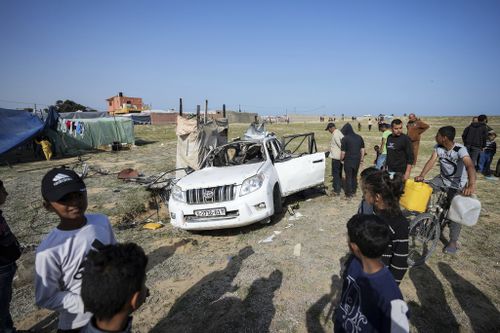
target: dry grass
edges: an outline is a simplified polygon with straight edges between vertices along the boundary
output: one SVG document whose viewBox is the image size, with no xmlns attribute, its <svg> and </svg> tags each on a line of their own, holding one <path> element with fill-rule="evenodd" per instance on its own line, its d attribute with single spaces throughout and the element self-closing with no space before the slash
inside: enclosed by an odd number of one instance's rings
<svg viewBox="0 0 500 333">
<path fill-rule="evenodd" d="M 138 228 L 116 231 L 119 241 L 136 241 L 149 253 L 151 265 L 148 269 L 148 283 L 152 295 L 135 315 L 134 331 L 146 332 L 152 329 L 163 332 L 174 331 L 175 327 L 194 332 L 196 327 L 203 327 L 205 331 L 221 331 L 324 332 L 332 330 L 330 309 L 340 287 L 339 272 L 341 259 L 347 251 L 345 243 L 345 222 L 355 212 L 358 201 L 346 202 L 313 191 L 287 199 L 289 204 L 299 203 L 302 218 L 295 219 L 287 213 L 273 225 L 256 225 L 245 228 L 214 232 L 190 233 L 172 229 L 169 225 L 157 231 L 148 231 Z M 498 331 L 500 296 L 499 290 L 500 210 L 498 199 L 500 181 L 490 181 L 478 176 L 478 196 L 484 205 L 478 225 L 462 230 L 460 254 L 453 258 L 437 251 L 425 266 L 411 270 L 400 287 L 412 311 L 412 330 L 421 332 L 478 331 Z M 45 213 L 40 204 L 39 183 L 47 168 L 60 164 L 71 164 L 75 159 L 17 164 L 12 168 L 0 167 L 1 176 L 10 194 L 7 203 L 2 209 L 13 230 L 24 245 L 37 244 L 54 225 L 55 217 Z M 148 175 L 171 169 L 175 164 L 175 128 L 171 126 L 137 126 L 135 130 L 139 145 L 128 151 L 92 154 L 89 164 L 115 173 L 130 166 Z M 106 212 L 115 223 L 121 221 L 129 214 L 137 214 L 137 220 L 153 212 L 148 208 L 149 193 L 136 184 L 124 183 L 113 175 L 94 175 L 86 180 L 89 190 L 89 211 Z M 29 328 L 47 314 L 34 306 L 32 282 L 33 249 L 22 255 L 12 308 L 12 312 L 19 328 Z M 302 122 L 269 125 L 267 129 L 280 135 L 315 132 L 319 151 L 327 151 L 330 134 L 324 130 L 325 123 L 310 122 L 304 117 Z M 424 134 L 416 174 L 432 151 L 437 127 L 453 124 L 460 135 L 470 118 L 428 118 L 432 128 Z M 375 159 L 371 147 L 380 142 L 380 133 L 374 130 L 368 132 L 365 123 L 362 133 L 369 153 L 366 162 Z M 229 133 L 230 138 L 242 135 L 247 126 L 242 124 L 232 124 Z M 281 232 L 271 244 L 258 243 L 274 232 Z M 303 248 L 299 257 L 293 255 L 294 245 L 301 243 Z M 492 117 L 490 126 L 499 129 L 500 117 Z M 252 252 L 242 256 L 237 254 L 245 247 L 251 247 Z M 330 169 L 326 169 L 326 183 L 331 184 Z M 161 209 L 161 218 L 166 219 L 166 209 Z M 435 168 L 430 174 L 439 172 Z"/>
</svg>

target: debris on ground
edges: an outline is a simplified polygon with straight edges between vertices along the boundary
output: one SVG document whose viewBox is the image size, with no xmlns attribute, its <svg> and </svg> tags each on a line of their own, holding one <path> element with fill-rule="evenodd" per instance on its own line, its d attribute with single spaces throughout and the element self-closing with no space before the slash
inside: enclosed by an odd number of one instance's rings
<svg viewBox="0 0 500 333">
<path fill-rule="evenodd" d="M 301 243 L 299 243 L 294 246 L 293 255 L 299 257 L 301 253 Z"/>
<path fill-rule="evenodd" d="M 269 243 L 273 241 L 276 235 L 274 234 L 262 240 L 258 241 L 258 244 L 265 243 Z"/>
<path fill-rule="evenodd" d="M 139 172 L 136 170 L 131 168 L 127 168 L 122 170 L 118 173 L 117 179 L 123 179 L 138 178 L 139 176 Z"/>
<path fill-rule="evenodd" d="M 146 223 L 143 227 L 145 229 L 152 230 L 156 230 L 163 227 L 164 225 L 163 223 L 159 222 L 148 222 L 150 223 Z"/>
<path fill-rule="evenodd" d="M 294 221 L 298 220 L 302 217 L 305 216 L 299 212 L 295 212 L 292 216 L 288 218 L 288 221 Z"/>
</svg>

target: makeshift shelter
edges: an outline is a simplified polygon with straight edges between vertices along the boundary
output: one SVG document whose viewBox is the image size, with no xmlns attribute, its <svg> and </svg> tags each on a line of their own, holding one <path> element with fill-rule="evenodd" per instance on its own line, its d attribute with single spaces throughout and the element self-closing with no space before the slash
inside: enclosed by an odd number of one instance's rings
<svg viewBox="0 0 500 333">
<path fill-rule="evenodd" d="M 44 129 L 44 124 L 40 118 L 30 112 L 22 110 L 13 110 L 0 108 L 0 155 L 31 140 L 38 135 Z"/>
<path fill-rule="evenodd" d="M 57 124 L 56 130 L 47 131 L 46 135 L 51 139 L 57 155 L 73 155 L 88 150 L 95 150 L 115 143 L 128 144 L 133 144 L 135 140 L 134 135 L 133 123 L 132 119 L 120 117 L 110 118 L 70 119 L 59 118 Z"/>
<path fill-rule="evenodd" d="M 198 121 L 196 117 L 189 119 L 177 115 L 177 126 L 176 130 L 177 138 L 177 145 L 176 168 L 181 168 L 190 167 L 196 170 L 200 168 L 202 162 L 210 149 L 227 143 L 228 131 L 228 123 L 227 119 L 217 119 L 202 123 Z"/>
</svg>

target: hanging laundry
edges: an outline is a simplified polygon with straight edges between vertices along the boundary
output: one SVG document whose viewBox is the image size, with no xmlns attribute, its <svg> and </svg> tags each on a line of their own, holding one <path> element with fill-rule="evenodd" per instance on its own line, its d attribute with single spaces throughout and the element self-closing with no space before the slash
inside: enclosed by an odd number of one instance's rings
<svg viewBox="0 0 500 333">
<path fill-rule="evenodd" d="M 75 123 L 76 127 L 76 134 L 80 135 L 81 133 L 81 123 L 79 122 L 77 122 Z"/>
</svg>

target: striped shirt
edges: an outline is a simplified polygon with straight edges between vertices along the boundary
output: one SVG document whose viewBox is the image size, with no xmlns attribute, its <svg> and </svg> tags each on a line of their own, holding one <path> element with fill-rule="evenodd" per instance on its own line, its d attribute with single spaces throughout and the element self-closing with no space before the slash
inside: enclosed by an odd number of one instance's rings
<svg viewBox="0 0 500 333">
<path fill-rule="evenodd" d="M 382 261 L 389 269 L 397 283 L 399 285 L 408 268 L 407 260 L 408 254 L 409 221 L 402 215 L 394 216 L 385 215 L 383 212 L 378 214 L 389 226 L 391 233 L 391 242 L 382 257 Z"/>
<path fill-rule="evenodd" d="M 489 152 L 493 154 L 493 156 L 496 152 L 497 148 L 496 142 L 493 140 L 488 140 L 486 141 L 486 145 L 484 149 L 484 150 Z"/>
</svg>

